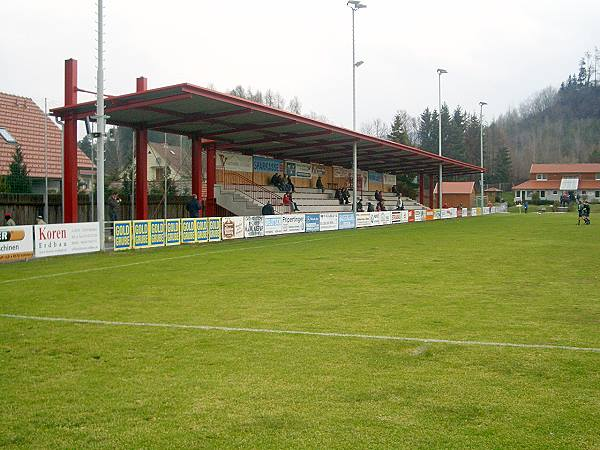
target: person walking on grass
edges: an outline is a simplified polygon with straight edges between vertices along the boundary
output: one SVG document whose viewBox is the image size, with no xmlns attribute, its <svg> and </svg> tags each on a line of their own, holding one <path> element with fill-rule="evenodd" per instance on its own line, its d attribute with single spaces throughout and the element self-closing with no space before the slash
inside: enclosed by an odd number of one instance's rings
<svg viewBox="0 0 600 450">
<path fill-rule="evenodd" d="M 578 214 L 578 218 L 577 225 L 579 226 L 581 221 L 584 216 L 584 204 L 581 202 L 579 202 L 577 208 Z"/>
<path fill-rule="evenodd" d="M 584 201 L 583 212 L 583 216 L 584 222 L 586 225 L 590 225 L 590 223 L 591 223 L 589 218 L 591 209 L 589 204 L 587 200 Z"/>
</svg>

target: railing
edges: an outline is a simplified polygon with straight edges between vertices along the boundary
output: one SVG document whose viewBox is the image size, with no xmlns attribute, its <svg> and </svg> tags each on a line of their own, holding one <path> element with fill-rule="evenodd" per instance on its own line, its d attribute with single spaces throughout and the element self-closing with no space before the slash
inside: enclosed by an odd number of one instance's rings
<svg viewBox="0 0 600 450">
<path fill-rule="evenodd" d="M 252 180 L 237 172 L 234 172 L 222 170 L 217 173 L 217 182 L 221 184 L 224 190 L 231 190 L 239 193 L 258 204 L 263 206 L 270 202 L 273 207 L 276 214 L 283 214 L 289 211 L 291 207 L 283 205 L 283 197 L 267 189 L 263 186 L 256 184 Z"/>
</svg>

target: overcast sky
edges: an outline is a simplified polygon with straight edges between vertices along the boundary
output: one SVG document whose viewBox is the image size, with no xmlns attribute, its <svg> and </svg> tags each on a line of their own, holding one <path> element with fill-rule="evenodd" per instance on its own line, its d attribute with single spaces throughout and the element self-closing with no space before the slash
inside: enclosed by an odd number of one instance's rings
<svg viewBox="0 0 600 450">
<path fill-rule="evenodd" d="M 390 0 L 364 0 L 368 7 L 356 13 L 357 60 L 366 61 L 357 71 L 357 124 L 380 118 L 390 122 L 395 110 L 403 109 L 416 116 L 426 107 L 437 108 L 437 67 L 450 71 L 443 79 L 442 97 L 452 108 L 458 104 L 477 112 L 480 99 L 489 102 L 488 117 L 499 115 L 548 85 L 556 86 L 577 68 L 579 57 L 600 44 L 600 0 L 502 0 L 408 1 Z M 120 94 L 134 91 L 136 76 L 145 75 L 151 87 L 187 82 L 224 91 L 240 85 L 263 89 L 272 88 L 287 98 L 298 96 L 304 112 L 313 111 L 342 126 L 351 127 L 351 12 L 344 0 L 307 0 L 295 2 L 284 0 L 105 0 L 105 61 L 107 94 Z M 42 104 L 45 96 L 52 107 L 63 103 L 63 60 L 73 57 L 79 61 L 79 87 L 95 91 L 96 43 L 96 2 L 87 0 L 32 0 L 3 3 L 0 33 L 0 91 L 31 97 Z M 89 100 L 91 96 L 80 96 L 80 100 Z"/>
</svg>

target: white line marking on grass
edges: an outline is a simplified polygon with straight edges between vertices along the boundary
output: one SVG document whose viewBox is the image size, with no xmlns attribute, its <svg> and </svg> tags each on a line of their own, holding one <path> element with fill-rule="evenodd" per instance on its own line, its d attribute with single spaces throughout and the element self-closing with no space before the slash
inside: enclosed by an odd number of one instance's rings
<svg viewBox="0 0 600 450">
<path fill-rule="evenodd" d="M 5 284 L 49 278 L 93 272 L 98 271 L 109 270 L 159 262 L 169 261 L 194 257 L 208 255 L 248 250 L 279 246 L 300 244 L 330 239 L 330 237 L 317 238 L 302 240 L 298 240 L 274 243 L 267 245 L 261 245 L 246 247 L 237 246 L 234 248 L 223 249 L 211 251 L 204 251 L 191 254 L 159 258 L 152 258 L 141 261 L 129 263 L 83 269 L 65 272 L 60 272 L 16 279 L 4 280 L 0 281 L 0 285 Z"/>
<path fill-rule="evenodd" d="M 113 326 L 147 327 L 177 329 L 185 329 L 209 331 L 238 332 L 257 333 L 330 337 L 362 339 L 367 340 L 380 340 L 459 345 L 470 346 L 510 347 L 517 348 L 562 350 L 600 353 L 600 348 L 588 347 L 581 347 L 547 344 L 530 344 L 463 340 L 459 340 L 424 338 L 393 336 L 359 334 L 349 333 L 323 332 L 292 330 L 284 330 L 236 327 L 158 323 L 111 321 L 88 319 L 77 319 L 54 317 L 45 317 L 10 314 L 0 314 L 2 318 L 40 321 Z"/>
</svg>

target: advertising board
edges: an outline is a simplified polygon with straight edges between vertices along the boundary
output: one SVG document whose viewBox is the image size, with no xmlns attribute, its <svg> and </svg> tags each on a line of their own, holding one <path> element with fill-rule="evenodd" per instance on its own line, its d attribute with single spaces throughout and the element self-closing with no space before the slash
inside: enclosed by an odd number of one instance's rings
<svg viewBox="0 0 600 450">
<path fill-rule="evenodd" d="M 170 246 L 176 245 L 180 245 L 181 241 L 181 223 L 180 219 L 166 219 L 166 236 L 165 245 Z"/>
<path fill-rule="evenodd" d="M 409 210 L 408 213 L 408 222 L 414 222 L 415 220 L 415 211 L 413 210 Z"/>
<path fill-rule="evenodd" d="M 246 238 L 250 238 L 264 236 L 264 218 L 269 216 L 245 216 L 244 219 L 244 235 Z"/>
<path fill-rule="evenodd" d="M 217 168 L 222 169 L 224 168 L 226 171 L 230 171 L 251 173 L 253 169 L 253 159 L 251 155 L 244 155 L 240 153 L 223 151 L 217 150 L 216 164 Z"/>
<path fill-rule="evenodd" d="M 165 220 L 150 220 L 149 223 L 150 238 L 149 243 L 149 247 L 155 247 L 164 246 L 166 241 L 165 224 Z"/>
<path fill-rule="evenodd" d="M 425 220 L 428 221 L 434 220 L 434 210 L 432 209 L 427 209 L 425 213 Z"/>
<path fill-rule="evenodd" d="M 244 218 L 239 216 L 235 216 L 231 217 L 226 217 L 222 218 L 222 231 L 221 235 L 223 240 L 239 239 L 244 237 Z"/>
<path fill-rule="evenodd" d="M 284 234 L 305 232 L 305 214 L 290 214 L 282 216 L 282 232 Z"/>
<path fill-rule="evenodd" d="M 392 223 L 392 211 L 385 211 L 381 212 L 381 225 L 388 225 Z"/>
<path fill-rule="evenodd" d="M 195 218 L 196 238 L 196 242 L 200 243 L 204 243 L 208 242 L 209 238 L 208 218 Z"/>
<path fill-rule="evenodd" d="M 312 178 L 312 169 L 311 164 L 297 162 L 287 161 L 285 162 L 286 174 L 291 177 L 304 178 Z"/>
<path fill-rule="evenodd" d="M 320 231 L 330 231 L 338 229 L 339 222 L 338 217 L 338 213 L 320 213 Z"/>
<path fill-rule="evenodd" d="M 338 214 L 338 229 L 342 230 L 345 229 L 351 229 L 355 228 L 355 214 L 350 212 L 341 212 L 339 213 Z"/>
<path fill-rule="evenodd" d="M 395 211 L 391 211 L 391 223 L 394 224 L 398 224 L 402 222 L 402 212 L 404 211 L 399 211 L 393 210 Z"/>
<path fill-rule="evenodd" d="M 88 222 L 84 223 L 52 224 L 34 226 L 35 251 L 35 257 L 43 257 L 61 255 L 95 252 L 100 250 L 100 237 L 99 224 L 96 222 Z"/>
<path fill-rule="evenodd" d="M 370 216 L 370 225 L 368 226 L 377 226 L 381 225 L 381 212 L 372 212 L 367 214 L 371 215 Z"/>
<path fill-rule="evenodd" d="M 181 220 L 181 243 L 185 244 L 194 243 L 196 242 L 196 218 L 185 218 Z"/>
<path fill-rule="evenodd" d="M 283 173 L 284 165 L 282 160 L 275 159 L 259 156 L 253 156 L 253 164 L 254 172 L 280 173 Z"/>
<path fill-rule="evenodd" d="M 216 242 L 221 241 L 221 217 L 210 217 L 208 221 L 209 231 L 209 242 Z"/>
<path fill-rule="evenodd" d="M 356 227 L 358 228 L 367 227 L 371 226 L 371 214 L 375 214 L 374 213 L 366 212 L 358 212 L 356 215 Z"/>
<path fill-rule="evenodd" d="M 150 243 L 149 225 L 149 221 L 145 220 L 137 220 L 132 222 L 133 233 L 132 236 L 132 247 L 136 249 L 141 248 L 145 248 L 149 247 Z"/>
<path fill-rule="evenodd" d="M 383 184 L 388 186 L 397 184 L 396 183 L 396 175 L 384 174 L 383 175 Z"/>
<path fill-rule="evenodd" d="M 113 223 L 114 236 L 113 247 L 114 251 L 126 250 L 132 248 L 132 225 L 131 221 L 117 221 Z"/>
<path fill-rule="evenodd" d="M 462 213 L 462 217 L 467 217 L 468 215 L 468 208 L 462 208 L 461 215 Z"/>
<path fill-rule="evenodd" d="M 282 234 L 282 230 L 283 226 L 282 224 L 283 220 L 281 215 L 271 215 L 269 216 L 264 216 L 264 235 L 266 236 L 277 235 Z"/>
<path fill-rule="evenodd" d="M 4 227 L 0 227 L 0 262 L 15 262 L 29 259 L 33 257 L 34 250 L 33 235 L 34 235 L 33 226 L 8 226 Z"/>
<path fill-rule="evenodd" d="M 424 220 L 424 210 L 414 210 L 414 221 L 416 222 L 420 222 Z"/>
<path fill-rule="evenodd" d="M 305 214 L 305 232 L 319 232 L 320 230 L 320 214 L 316 213 L 312 214 Z"/>
</svg>

